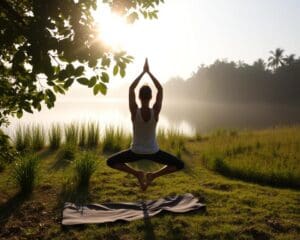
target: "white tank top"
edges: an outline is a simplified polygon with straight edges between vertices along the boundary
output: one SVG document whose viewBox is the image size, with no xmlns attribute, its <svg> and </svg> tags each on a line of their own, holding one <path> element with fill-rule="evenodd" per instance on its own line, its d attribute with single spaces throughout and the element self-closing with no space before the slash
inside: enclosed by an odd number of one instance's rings
<svg viewBox="0 0 300 240">
<path fill-rule="evenodd" d="M 141 114 L 141 110 L 142 109 L 138 108 L 135 115 L 133 123 L 133 140 L 131 144 L 131 149 L 134 153 L 141 154 L 151 154 L 156 152 L 159 151 L 159 147 L 156 140 L 156 129 L 157 121 L 155 120 L 154 113 L 153 109 L 150 109 L 150 118 L 148 121 L 144 121 Z"/>
</svg>

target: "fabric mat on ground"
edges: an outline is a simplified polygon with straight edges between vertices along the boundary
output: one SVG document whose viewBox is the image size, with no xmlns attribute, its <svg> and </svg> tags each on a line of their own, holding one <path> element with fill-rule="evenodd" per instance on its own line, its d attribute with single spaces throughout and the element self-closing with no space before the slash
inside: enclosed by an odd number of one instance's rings
<svg viewBox="0 0 300 240">
<path fill-rule="evenodd" d="M 114 222 L 118 220 L 129 221 L 138 219 L 151 217 L 163 211 L 167 211 L 175 213 L 183 213 L 198 210 L 205 210 L 205 204 L 200 203 L 198 198 L 189 193 L 186 193 L 182 195 L 170 196 L 156 200 L 150 200 L 134 202 L 118 202 L 114 203 L 92 204 L 81 206 L 75 205 L 74 203 L 66 202 L 64 206 L 62 224 L 65 225 L 71 225 L 84 224 L 99 223 Z"/>
</svg>

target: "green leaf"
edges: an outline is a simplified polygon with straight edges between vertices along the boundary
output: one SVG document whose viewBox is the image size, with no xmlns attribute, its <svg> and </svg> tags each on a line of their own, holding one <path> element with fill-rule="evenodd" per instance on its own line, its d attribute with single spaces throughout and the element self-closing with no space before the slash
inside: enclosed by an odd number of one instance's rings
<svg viewBox="0 0 300 240">
<path fill-rule="evenodd" d="M 114 76 L 118 74 L 119 69 L 118 65 L 115 65 L 113 69 L 113 74 Z"/>
<path fill-rule="evenodd" d="M 123 62 L 119 62 L 118 64 L 120 68 L 124 68 L 125 69 L 126 68 L 126 64 Z"/>
<path fill-rule="evenodd" d="M 97 79 L 94 75 L 90 80 L 88 87 L 90 88 L 94 86 L 96 83 Z"/>
<path fill-rule="evenodd" d="M 103 95 L 106 95 L 107 91 L 107 86 L 101 82 L 97 85 L 99 85 L 100 91 Z"/>
<path fill-rule="evenodd" d="M 37 103 L 36 109 L 37 107 L 38 111 L 41 111 L 41 104 L 39 103 Z"/>
<path fill-rule="evenodd" d="M 66 70 L 61 70 L 58 75 L 59 80 L 61 81 L 65 79 L 65 77 L 66 79 L 68 74 Z"/>
<path fill-rule="evenodd" d="M 123 68 L 120 69 L 120 74 L 122 78 L 124 78 L 126 73 L 125 74 L 125 69 Z"/>
<path fill-rule="evenodd" d="M 84 71 L 84 67 L 82 66 L 80 66 L 76 68 L 75 73 L 74 75 L 78 77 L 78 76 L 82 75 Z"/>
<path fill-rule="evenodd" d="M 109 81 L 109 76 L 106 72 L 102 72 L 101 79 L 102 82 L 108 83 Z"/>
<path fill-rule="evenodd" d="M 72 64 L 68 64 L 66 68 L 67 75 L 69 76 L 73 75 L 74 71 L 74 66 Z"/>
<path fill-rule="evenodd" d="M 97 95 L 99 91 L 100 91 L 99 86 L 100 85 L 96 84 L 93 89 L 94 96 L 95 95 Z"/>
<path fill-rule="evenodd" d="M 83 78 L 78 78 L 77 80 L 80 84 L 85 85 L 89 86 L 87 85 L 89 85 L 89 80 L 87 78 L 81 77 Z"/>
<path fill-rule="evenodd" d="M 52 103 L 53 102 L 56 100 L 56 97 L 54 93 L 49 89 L 48 90 L 47 88 L 46 93 Z"/>
<path fill-rule="evenodd" d="M 147 12 L 146 11 L 142 11 L 142 13 L 145 19 L 147 19 Z"/>
<path fill-rule="evenodd" d="M 58 85 L 55 85 L 53 88 L 55 92 L 58 92 L 62 94 L 66 94 L 65 93 L 62 87 Z"/>
<path fill-rule="evenodd" d="M 93 89 L 94 95 L 96 95 L 100 92 L 99 91 L 104 95 L 106 95 L 107 91 L 107 89 L 106 85 L 101 82 L 97 84 L 96 84 Z"/>
<path fill-rule="evenodd" d="M 74 78 L 72 78 L 68 79 L 64 84 L 64 87 L 65 89 L 70 87 L 73 83 L 74 82 Z"/>
<path fill-rule="evenodd" d="M 30 105 L 24 105 L 23 108 L 26 112 L 33 113 L 33 111 L 31 109 Z"/>
<path fill-rule="evenodd" d="M 21 111 L 20 109 L 17 113 L 17 118 L 21 118 L 23 115 L 22 109 Z"/>
</svg>

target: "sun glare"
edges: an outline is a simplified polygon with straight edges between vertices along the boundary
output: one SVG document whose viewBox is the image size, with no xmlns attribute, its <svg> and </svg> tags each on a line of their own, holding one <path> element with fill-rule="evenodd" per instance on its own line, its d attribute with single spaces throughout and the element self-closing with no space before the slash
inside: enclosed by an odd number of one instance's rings
<svg viewBox="0 0 300 240">
<path fill-rule="evenodd" d="M 129 38 L 132 36 L 131 26 L 127 23 L 125 18 L 116 14 L 111 12 L 110 9 L 103 6 L 95 12 L 94 17 L 95 21 L 99 28 L 99 39 L 105 44 L 113 50 L 118 51 L 126 48 L 127 44 L 130 40 Z"/>
</svg>

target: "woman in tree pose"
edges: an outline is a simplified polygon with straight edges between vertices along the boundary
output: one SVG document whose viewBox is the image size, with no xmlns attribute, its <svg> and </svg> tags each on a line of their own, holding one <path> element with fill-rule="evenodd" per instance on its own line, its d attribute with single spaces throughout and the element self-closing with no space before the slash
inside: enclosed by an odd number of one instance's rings
<svg viewBox="0 0 300 240">
<path fill-rule="evenodd" d="M 121 151 L 110 156 L 107 161 L 107 165 L 115 169 L 129 173 L 135 176 L 138 180 L 142 190 L 146 190 L 150 183 L 156 178 L 179 170 L 184 168 L 184 164 L 183 161 L 168 153 L 159 149 L 156 139 L 156 126 L 159 118 L 159 114 L 162 106 L 163 92 L 163 88 L 159 82 L 150 71 L 147 59 L 146 59 L 142 73 L 134 80 L 129 89 L 129 107 L 131 114 L 131 118 L 133 126 L 133 140 L 129 149 Z M 135 96 L 135 89 L 141 79 L 145 73 L 148 73 L 154 84 L 157 89 L 156 101 L 152 108 L 149 107 L 149 103 L 152 97 L 152 92 L 150 87 L 146 85 L 142 86 L 139 91 L 139 98 L 141 102 L 141 108 L 138 108 Z M 147 159 L 165 165 L 159 171 L 144 173 L 146 172 L 135 170 L 125 163 L 141 160 L 142 159 Z"/>
</svg>

